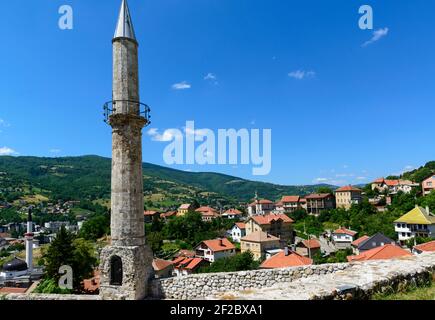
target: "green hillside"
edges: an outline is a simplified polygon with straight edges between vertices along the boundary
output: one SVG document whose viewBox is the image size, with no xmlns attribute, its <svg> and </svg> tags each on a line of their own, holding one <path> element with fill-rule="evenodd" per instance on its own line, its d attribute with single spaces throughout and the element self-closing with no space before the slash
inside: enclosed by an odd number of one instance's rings
<svg viewBox="0 0 435 320">
<path fill-rule="evenodd" d="M 41 195 L 48 196 L 52 199 L 75 200 L 81 200 L 86 199 L 91 200 L 106 199 L 110 198 L 110 179 L 111 159 L 97 156 L 67 157 L 59 158 L 19 157 L 1 156 L 0 161 L 0 188 L 16 188 L 38 190 Z M 241 202 L 251 200 L 256 190 L 261 197 L 275 200 L 284 195 L 297 194 L 301 195 L 313 192 L 321 185 L 303 186 L 284 186 L 260 182 L 250 181 L 235 177 L 216 173 L 198 173 L 181 171 L 151 164 L 144 163 L 143 168 L 145 196 L 160 197 L 169 201 L 179 201 L 185 198 L 205 198 L 220 201 Z"/>
</svg>

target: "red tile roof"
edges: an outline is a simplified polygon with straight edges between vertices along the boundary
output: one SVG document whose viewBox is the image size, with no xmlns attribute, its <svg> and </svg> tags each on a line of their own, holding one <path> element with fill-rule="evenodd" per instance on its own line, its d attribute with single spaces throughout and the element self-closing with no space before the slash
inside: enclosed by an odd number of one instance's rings
<svg viewBox="0 0 435 320">
<path fill-rule="evenodd" d="M 224 251 L 229 250 L 233 250 L 236 248 L 235 247 L 228 239 L 224 238 L 220 239 L 207 240 L 202 242 L 203 243 L 211 250 L 214 252 Z"/>
<path fill-rule="evenodd" d="M 177 212 L 175 211 L 168 211 L 170 212 L 163 213 L 159 216 L 162 218 L 168 218 L 174 216 L 178 215 L 177 214 Z"/>
<path fill-rule="evenodd" d="M 362 243 L 369 239 L 370 237 L 366 235 L 365 235 L 361 237 L 354 241 L 353 241 L 351 245 L 357 247 Z"/>
<path fill-rule="evenodd" d="M 273 204 L 273 202 L 269 200 L 265 199 L 258 200 L 258 203 L 261 204 Z M 257 204 L 255 201 L 251 203 L 250 206 L 256 205 Z"/>
<path fill-rule="evenodd" d="M 255 242 L 259 243 L 266 242 L 278 242 L 278 244 L 280 240 L 279 238 L 264 232 L 260 230 L 259 230 L 249 234 L 242 238 L 241 237 L 241 241 L 248 242 Z"/>
<path fill-rule="evenodd" d="M 279 220 L 281 220 L 284 222 L 289 223 L 293 223 L 294 221 L 286 215 L 284 214 L 269 214 L 262 216 L 264 215 L 253 216 L 252 218 L 257 224 L 262 225 L 268 225 Z"/>
<path fill-rule="evenodd" d="M 357 233 L 357 232 L 347 229 L 343 227 L 338 229 L 333 232 L 335 234 L 346 234 L 352 236 L 356 235 Z"/>
<path fill-rule="evenodd" d="M 194 211 L 202 213 L 211 212 L 209 211 L 213 212 L 217 212 L 218 211 L 213 208 L 207 206 L 203 206 L 199 208 Z"/>
<path fill-rule="evenodd" d="M 429 242 L 415 246 L 413 247 L 416 249 L 420 251 L 427 252 L 435 252 L 435 241 L 430 241 L 432 242 Z"/>
<path fill-rule="evenodd" d="M 238 215 L 242 214 L 242 212 L 236 209 L 230 209 L 226 211 L 225 210 L 224 214 L 233 215 Z"/>
<path fill-rule="evenodd" d="M 153 216 L 157 214 L 159 212 L 155 211 L 144 211 L 144 216 Z"/>
<path fill-rule="evenodd" d="M 358 188 L 354 187 L 350 185 L 349 186 L 345 186 L 340 188 L 334 191 L 337 192 L 352 192 L 350 191 L 357 192 L 362 192 L 362 190 Z"/>
<path fill-rule="evenodd" d="M 0 233 L 0 238 L 11 238 L 11 234 L 9 233 Z"/>
<path fill-rule="evenodd" d="M 176 264 L 174 260 L 175 268 L 180 269 L 184 269 L 193 270 L 201 263 L 205 261 L 204 259 L 200 258 L 185 258 L 177 263 Z"/>
<path fill-rule="evenodd" d="M 191 204 L 184 204 L 180 205 L 179 209 L 189 209 L 191 206 Z"/>
<path fill-rule="evenodd" d="M 152 265 L 154 270 L 156 271 L 160 271 L 164 270 L 169 267 L 173 265 L 173 263 L 175 262 L 161 259 L 153 259 Z"/>
<path fill-rule="evenodd" d="M 290 252 L 286 257 L 284 250 L 268 259 L 261 264 L 260 268 L 270 269 L 279 268 L 293 267 L 297 266 L 310 265 L 313 263 L 312 259 L 304 257 L 294 252 Z"/>
<path fill-rule="evenodd" d="M 6 287 L 2 287 L 4 288 L 0 288 L 0 293 L 5 294 L 15 293 L 18 294 L 24 294 L 29 289 L 27 288 Z"/>
<path fill-rule="evenodd" d="M 281 200 L 281 202 L 285 203 L 290 202 L 299 202 L 300 200 L 300 196 L 283 196 Z"/>
<path fill-rule="evenodd" d="M 377 260 L 384 259 L 391 259 L 406 256 L 413 256 L 409 251 L 403 249 L 398 246 L 389 244 L 383 246 L 372 249 L 364 252 L 359 255 L 353 256 L 348 256 L 347 259 L 349 262 L 356 261 Z"/>
<path fill-rule="evenodd" d="M 94 272 L 94 276 L 92 278 L 83 280 L 83 282 L 84 290 L 88 292 L 89 293 L 93 293 L 99 290 L 100 286 L 100 275 L 99 271 L 95 270 Z"/>
<path fill-rule="evenodd" d="M 302 242 L 306 248 L 314 249 L 322 247 L 321 246 L 318 240 L 314 239 L 309 239 L 311 240 L 306 240 L 302 241 Z"/>
<path fill-rule="evenodd" d="M 241 222 L 238 222 L 234 224 L 236 225 L 241 229 L 246 229 L 246 224 Z"/>
<path fill-rule="evenodd" d="M 332 196 L 332 194 L 327 193 L 323 193 L 321 194 L 311 194 L 305 197 L 305 199 L 322 199 L 327 198 Z"/>
</svg>

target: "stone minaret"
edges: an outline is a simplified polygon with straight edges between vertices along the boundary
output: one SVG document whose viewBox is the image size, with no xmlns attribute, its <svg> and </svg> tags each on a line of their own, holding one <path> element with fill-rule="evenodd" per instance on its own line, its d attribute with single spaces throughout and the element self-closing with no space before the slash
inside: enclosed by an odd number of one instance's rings
<svg viewBox="0 0 435 320">
<path fill-rule="evenodd" d="M 127 299 L 132 300 L 143 299 L 147 294 L 147 284 L 152 272 L 152 254 L 145 241 L 144 218 L 142 160 L 142 130 L 149 122 L 149 108 L 145 105 L 141 104 L 139 98 L 138 59 L 138 44 L 135 35 L 127 1 L 123 0 L 113 42 L 113 99 L 110 109 L 106 103 L 107 121 L 112 128 L 112 169 L 111 192 L 111 245 L 102 250 L 101 257 L 101 280 L 100 291 L 103 299 Z"/>
<path fill-rule="evenodd" d="M 33 271 L 33 235 L 34 237 L 33 230 L 32 214 L 32 210 L 30 207 L 28 210 L 27 229 L 27 231 L 25 235 L 26 251 L 26 262 L 28 267 L 28 271 L 31 272 Z"/>
</svg>

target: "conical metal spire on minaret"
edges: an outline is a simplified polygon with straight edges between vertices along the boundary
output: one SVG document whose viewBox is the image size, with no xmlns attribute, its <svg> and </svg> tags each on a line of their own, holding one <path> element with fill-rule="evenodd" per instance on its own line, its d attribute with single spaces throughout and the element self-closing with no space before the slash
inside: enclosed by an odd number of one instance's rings
<svg viewBox="0 0 435 320">
<path fill-rule="evenodd" d="M 135 33 L 134 30 L 129 9 L 127 2 L 127 0 L 123 0 L 121 6 L 117 25 L 114 37 L 114 39 L 119 38 L 128 38 L 133 40 L 136 41 Z"/>
</svg>

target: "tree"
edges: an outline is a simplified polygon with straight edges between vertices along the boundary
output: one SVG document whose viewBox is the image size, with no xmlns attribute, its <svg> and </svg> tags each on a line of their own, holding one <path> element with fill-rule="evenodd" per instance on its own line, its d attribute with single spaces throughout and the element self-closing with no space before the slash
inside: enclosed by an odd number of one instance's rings
<svg viewBox="0 0 435 320">
<path fill-rule="evenodd" d="M 333 194 L 333 190 L 329 187 L 325 186 L 320 186 L 322 187 L 317 188 L 317 193 L 324 193 Z"/>
<path fill-rule="evenodd" d="M 89 278 L 92 274 L 97 262 L 95 255 L 95 250 L 92 243 L 81 238 L 75 239 L 73 234 L 69 232 L 63 227 L 62 227 L 51 244 L 42 254 L 42 261 L 45 267 L 45 279 L 52 280 L 56 285 L 60 278 L 59 269 L 61 266 L 66 265 L 70 266 L 73 270 L 73 286 L 75 291 L 81 291 L 81 284 L 84 279 Z"/>
<path fill-rule="evenodd" d="M 79 236 L 87 240 L 95 241 L 100 238 L 106 235 L 110 234 L 110 217 L 107 215 L 99 215 L 83 223 L 83 225 L 79 232 Z"/>
<path fill-rule="evenodd" d="M 243 271 L 248 270 L 253 270 L 259 268 L 259 262 L 253 259 L 253 254 L 249 251 L 234 256 L 220 259 L 211 264 L 210 266 L 201 268 L 199 272 L 202 273 L 227 272 Z"/>
</svg>

